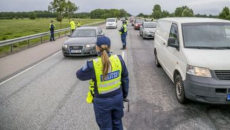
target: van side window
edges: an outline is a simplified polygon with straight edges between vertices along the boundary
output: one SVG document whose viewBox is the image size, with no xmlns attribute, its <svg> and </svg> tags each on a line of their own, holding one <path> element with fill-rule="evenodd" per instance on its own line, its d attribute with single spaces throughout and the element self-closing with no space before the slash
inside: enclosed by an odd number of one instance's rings
<svg viewBox="0 0 230 130">
<path fill-rule="evenodd" d="M 169 37 L 171 37 L 175 38 L 175 44 L 178 45 L 179 45 L 179 41 L 178 30 L 178 26 L 176 24 L 172 24 Z"/>
</svg>

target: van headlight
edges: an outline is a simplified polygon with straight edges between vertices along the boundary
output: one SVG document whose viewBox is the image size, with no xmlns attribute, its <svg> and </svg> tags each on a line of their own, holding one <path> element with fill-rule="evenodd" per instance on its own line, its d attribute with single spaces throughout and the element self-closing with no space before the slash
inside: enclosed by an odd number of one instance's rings
<svg viewBox="0 0 230 130">
<path fill-rule="evenodd" d="M 87 43 L 86 48 L 94 47 L 96 45 L 94 44 L 88 44 Z"/>
<path fill-rule="evenodd" d="M 209 69 L 207 68 L 197 67 L 191 66 L 189 65 L 187 69 L 187 73 L 191 75 L 203 77 L 211 77 L 211 74 Z"/>
</svg>

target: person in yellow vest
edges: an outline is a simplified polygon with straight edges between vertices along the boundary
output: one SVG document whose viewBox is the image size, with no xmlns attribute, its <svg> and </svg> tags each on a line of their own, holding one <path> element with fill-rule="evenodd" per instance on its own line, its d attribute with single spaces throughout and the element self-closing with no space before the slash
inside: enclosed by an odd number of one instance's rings
<svg viewBox="0 0 230 130">
<path fill-rule="evenodd" d="M 123 110 L 124 104 L 123 106 L 123 101 L 127 101 L 128 92 L 129 86 L 129 82 L 128 71 L 126 67 L 125 63 L 123 59 L 120 55 L 111 55 L 110 52 L 111 43 L 109 37 L 102 36 L 97 39 L 96 46 L 96 50 L 98 53 L 98 57 L 91 61 L 87 61 L 86 65 L 77 71 L 76 75 L 78 79 L 83 81 L 90 80 L 90 84 L 87 99 L 86 98 L 87 103 L 93 103 L 96 120 L 100 130 L 123 130 L 122 119 L 124 114 Z"/>
<path fill-rule="evenodd" d="M 53 22 L 52 20 L 49 26 L 50 32 L 50 41 L 55 41 L 54 32 L 55 28 L 55 24 Z"/>
<path fill-rule="evenodd" d="M 81 27 L 81 22 L 79 20 L 77 23 L 77 27 Z"/>
<path fill-rule="evenodd" d="M 126 42 L 127 32 L 127 28 L 126 21 L 123 21 L 123 24 L 120 30 L 119 30 L 121 37 L 121 39 L 123 46 L 121 49 L 121 50 L 125 50 L 126 48 Z"/>
<path fill-rule="evenodd" d="M 74 20 L 73 18 L 71 22 L 70 21 L 71 32 L 73 33 L 76 27 Z"/>
</svg>

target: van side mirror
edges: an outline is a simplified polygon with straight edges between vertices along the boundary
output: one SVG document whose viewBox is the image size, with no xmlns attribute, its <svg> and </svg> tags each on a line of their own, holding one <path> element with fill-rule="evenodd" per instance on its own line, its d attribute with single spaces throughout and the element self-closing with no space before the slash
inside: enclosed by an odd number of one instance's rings
<svg viewBox="0 0 230 130">
<path fill-rule="evenodd" d="M 179 49 L 179 45 L 174 43 L 176 42 L 175 38 L 171 37 L 168 39 L 168 46 L 175 48 L 178 50 Z"/>
</svg>

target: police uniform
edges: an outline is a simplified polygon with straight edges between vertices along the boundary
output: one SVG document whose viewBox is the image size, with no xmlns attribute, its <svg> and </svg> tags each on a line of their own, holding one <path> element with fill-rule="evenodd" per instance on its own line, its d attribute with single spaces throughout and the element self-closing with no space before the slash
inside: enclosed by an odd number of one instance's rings
<svg viewBox="0 0 230 130">
<path fill-rule="evenodd" d="M 70 23 L 72 33 L 73 33 L 76 27 L 75 22 L 72 20 Z"/>
<path fill-rule="evenodd" d="M 123 24 L 120 30 L 118 31 L 120 31 L 121 39 L 123 46 L 124 47 L 120 49 L 123 49 L 121 50 L 126 49 L 126 42 L 127 30 L 127 26 L 125 21 L 123 21 Z"/>
<path fill-rule="evenodd" d="M 55 25 L 51 22 L 49 27 L 50 31 L 50 41 L 55 41 L 54 34 Z"/>
<path fill-rule="evenodd" d="M 99 57 L 93 60 L 87 62 L 85 66 L 79 70 L 78 70 L 76 74 L 78 79 L 83 80 L 81 81 L 90 80 L 90 92 L 87 94 L 93 96 L 93 101 L 96 120 L 97 123 L 100 129 L 101 130 L 123 130 L 122 120 L 121 120 L 124 114 L 123 111 L 123 100 L 127 98 L 128 94 L 129 84 L 128 71 L 127 69 L 124 61 L 120 55 L 110 55 L 110 53 L 108 53 L 111 64 L 111 69 L 104 81 L 101 79 L 103 79 L 102 72 L 102 62 L 99 53 Z M 86 101 L 89 103 L 90 101 L 91 100 Z M 100 42 L 104 42 L 103 40 Z M 97 38 L 100 39 L 101 37 Z"/>
</svg>

